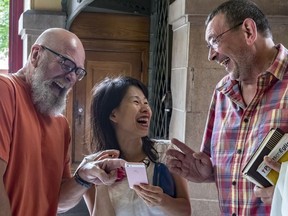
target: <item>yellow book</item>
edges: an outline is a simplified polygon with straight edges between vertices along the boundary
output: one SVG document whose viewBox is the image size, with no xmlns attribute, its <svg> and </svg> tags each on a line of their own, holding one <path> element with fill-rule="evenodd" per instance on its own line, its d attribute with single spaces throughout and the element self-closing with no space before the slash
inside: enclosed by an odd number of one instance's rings
<svg viewBox="0 0 288 216">
<path fill-rule="evenodd" d="M 268 155 L 272 160 L 280 162 L 288 161 L 288 134 L 285 134 L 280 140 L 277 144 L 271 151 Z M 277 181 L 279 174 L 278 172 L 274 170 L 267 166 L 265 162 L 263 161 L 259 166 L 257 170 L 257 172 L 258 172 L 264 177 L 273 185 L 275 185 Z"/>
</svg>

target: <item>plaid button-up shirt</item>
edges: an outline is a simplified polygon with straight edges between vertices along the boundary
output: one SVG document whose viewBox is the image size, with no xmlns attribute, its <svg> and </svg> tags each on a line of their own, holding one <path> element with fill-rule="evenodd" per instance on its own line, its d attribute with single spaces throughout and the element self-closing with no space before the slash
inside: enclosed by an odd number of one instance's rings
<svg viewBox="0 0 288 216">
<path fill-rule="evenodd" d="M 229 215 L 258 216 L 270 214 L 270 205 L 263 204 L 259 198 L 256 198 L 253 192 L 254 184 L 243 178 L 242 170 L 253 152 L 254 152 L 270 129 L 280 127 L 284 132 L 288 132 L 288 51 L 283 45 L 279 44 L 276 47 L 279 51 L 273 63 L 267 70 L 258 76 L 257 93 L 250 104 L 246 107 L 240 92 L 239 82 L 230 80 L 229 76 L 224 77 L 218 84 L 213 96 L 203 139 L 202 150 L 211 157 L 214 168 L 215 181 L 219 192 L 219 201 L 220 209 L 223 215 Z"/>
</svg>

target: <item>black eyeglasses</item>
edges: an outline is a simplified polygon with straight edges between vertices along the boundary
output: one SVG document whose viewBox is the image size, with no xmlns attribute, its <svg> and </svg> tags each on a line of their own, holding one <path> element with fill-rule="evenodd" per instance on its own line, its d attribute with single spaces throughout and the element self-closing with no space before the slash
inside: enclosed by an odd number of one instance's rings
<svg viewBox="0 0 288 216">
<path fill-rule="evenodd" d="M 219 42 L 222 36 L 226 33 L 234 29 L 243 24 L 243 22 L 240 23 L 225 31 L 216 36 L 215 38 L 211 38 L 208 43 L 207 48 L 209 49 L 213 48 L 211 49 L 217 49 L 219 46 Z"/>
<path fill-rule="evenodd" d="M 64 56 L 60 54 L 45 46 L 41 45 L 41 47 L 45 50 L 47 50 L 54 54 L 60 58 L 60 60 L 59 62 L 63 71 L 67 74 L 71 73 L 71 72 L 75 71 L 76 76 L 78 81 L 82 80 L 86 75 L 87 73 L 85 69 L 78 67 L 77 67 L 76 63 Z"/>
</svg>

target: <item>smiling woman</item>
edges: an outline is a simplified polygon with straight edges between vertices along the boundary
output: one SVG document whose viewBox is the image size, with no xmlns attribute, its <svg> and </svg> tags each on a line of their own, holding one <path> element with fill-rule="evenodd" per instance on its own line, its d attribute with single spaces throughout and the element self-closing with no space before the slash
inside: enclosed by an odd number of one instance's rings
<svg viewBox="0 0 288 216">
<path fill-rule="evenodd" d="M 128 175 L 118 179 L 110 185 L 91 187 L 85 198 L 89 211 L 94 216 L 102 215 L 109 216 L 134 216 L 159 215 L 168 216 L 170 215 L 187 216 L 191 214 L 191 210 L 186 181 L 180 177 L 172 175 L 171 180 L 175 184 L 162 184 L 157 170 L 165 165 L 166 161 L 166 150 L 173 147 L 169 140 L 167 143 L 159 140 L 150 139 L 148 135 L 152 112 L 148 100 L 148 89 L 142 82 L 134 78 L 125 76 L 120 76 L 115 78 L 106 78 L 94 86 L 92 93 L 91 109 L 92 141 L 95 152 L 99 152 L 114 149 L 119 151 L 119 157 L 127 162 L 137 163 L 141 162 L 145 163 L 147 176 L 148 183 L 142 184 L 137 182 L 143 182 L 143 179 L 138 179 L 138 174 L 128 179 Z M 129 187 L 131 180 L 138 183 L 133 188 Z M 161 162 L 161 167 L 157 168 Z"/>
</svg>

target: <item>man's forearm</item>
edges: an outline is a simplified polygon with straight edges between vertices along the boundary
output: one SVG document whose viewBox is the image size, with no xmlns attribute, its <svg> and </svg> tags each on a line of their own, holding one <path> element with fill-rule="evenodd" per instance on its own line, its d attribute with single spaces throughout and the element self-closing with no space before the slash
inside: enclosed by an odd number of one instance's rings
<svg viewBox="0 0 288 216">
<path fill-rule="evenodd" d="M 84 193 L 89 189 L 81 185 L 75 181 L 74 177 L 71 178 L 71 179 L 63 181 L 61 187 L 59 198 L 58 209 L 58 213 L 65 212 L 77 205 L 82 198 Z"/>
<path fill-rule="evenodd" d="M 9 200 L 6 192 L 4 188 L 3 182 L 1 182 L 0 185 L 0 208 L 1 208 L 0 212 L 0 216 L 9 216 L 13 215 L 11 213 L 11 209 Z"/>
</svg>

